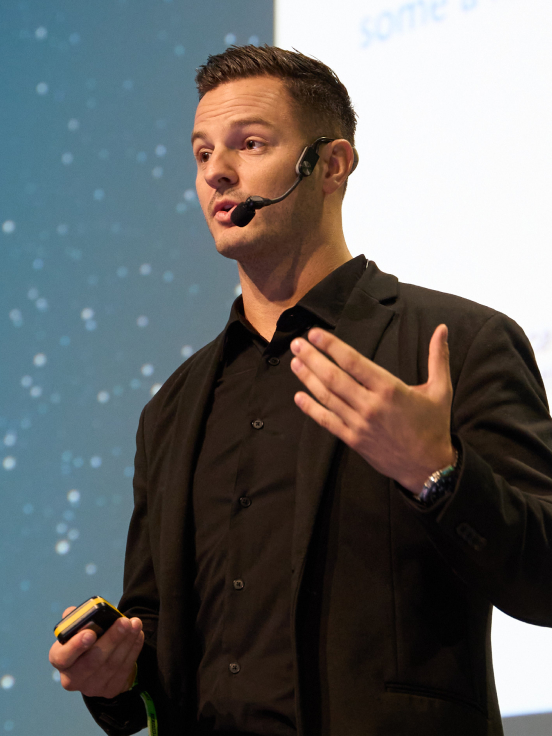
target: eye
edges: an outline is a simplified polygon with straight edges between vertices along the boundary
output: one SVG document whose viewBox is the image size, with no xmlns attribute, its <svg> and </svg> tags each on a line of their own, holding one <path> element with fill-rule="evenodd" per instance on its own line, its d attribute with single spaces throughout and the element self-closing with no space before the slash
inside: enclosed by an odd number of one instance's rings
<svg viewBox="0 0 552 736">
<path fill-rule="evenodd" d="M 245 143 L 245 146 L 247 150 L 257 150 L 261 148 L 264 144 L 260 141 L 255 139 L 247 139 Z"/>
<path fill-rule="evenodd" d="M 197 160 L 201 163 L 207 163 L 211 154 L 211 152 L 204 150 L 200 150 L 196 155 Z"/>
</svg>

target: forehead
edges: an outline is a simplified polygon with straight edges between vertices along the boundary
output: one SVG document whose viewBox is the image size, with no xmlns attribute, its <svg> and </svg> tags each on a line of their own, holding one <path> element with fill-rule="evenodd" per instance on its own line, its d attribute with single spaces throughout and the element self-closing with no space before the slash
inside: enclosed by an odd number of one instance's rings
<svg viewBox="0 0 552 736">
<path fill-rule="evenodd" d="M 299 128 L 297 112 L 286 88 L 281 80 L 266 75 L 227 82 L 206 93 L 200 101 L 196 111 L 194 126 L 194 134 L 198 131 L 210 131 L 231 127 L 233 123 L 245 119 L 263 121 L 276 128 L 285 127 Z"/>
</svg>

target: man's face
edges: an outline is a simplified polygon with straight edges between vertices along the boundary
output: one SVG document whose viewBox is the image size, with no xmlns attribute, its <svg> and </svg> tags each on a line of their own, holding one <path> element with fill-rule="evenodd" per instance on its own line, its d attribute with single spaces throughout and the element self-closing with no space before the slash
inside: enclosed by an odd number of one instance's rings
<svg viewBox="0 0 552 736">
<path fill-rule="evenodd" d="M 268 248 L 292 246 L 290 242 L 299 236 L 303 221 L 307 226 L 306 209 L 312 207 L 313 188 L 304 182 L 287 200 L 259 211 L 249 225 L 242 228 L 233 225 L 230 218 L 231 209 L 252 194 L 272 198 L 282 195 L 296 179 L 295 164 L 308 140 L 300 123 L 299 117 L 282 82 L 274 77 L 260 76 L 225 83 L 205 94 L 197 108 L 192 138 L 193 150 L 197 163 L 196 189 L 204 215 L 219 252 L 228 257 L 240 260 L 259 257 Z"/>
</svg>

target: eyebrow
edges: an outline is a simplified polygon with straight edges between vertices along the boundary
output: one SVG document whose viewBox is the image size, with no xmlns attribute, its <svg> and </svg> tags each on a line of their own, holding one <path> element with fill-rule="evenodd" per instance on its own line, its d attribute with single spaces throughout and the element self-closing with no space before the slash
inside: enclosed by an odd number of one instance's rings
<svg viewBox="0 0 552 736">
<path fill-rule="evenodd" d="M 249 117 L 251 118 L 240 119 L 231 123 L 230 127 L 235 129 L 245 127 L 252 125 L 261 125 L 275 130 L 275 125 L 260 117 Z M 204 131 L 199 130 L 193 132 L 191 138 L 192 145 L 196 139 L 209 137 Z"/>
</svg>

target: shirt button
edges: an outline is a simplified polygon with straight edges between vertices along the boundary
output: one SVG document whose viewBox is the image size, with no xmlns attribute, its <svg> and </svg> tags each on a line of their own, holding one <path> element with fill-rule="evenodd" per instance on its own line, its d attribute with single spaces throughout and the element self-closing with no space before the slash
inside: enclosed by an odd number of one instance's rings
<svg viewBox="0 0 552 736">
<path fill-rule="evenodd" d="M 278 358 L 273 356 L 274 357 L 270 357 L 267 362 L 272 366 L 274 366 L 279 365 L 280 361 Z"/>
<path fill-rule="evenodd" d="M 258 430 L 262 428 L 264 426 L 264 422 L 260 419 L 256 419 L 258 420 L 255 420 L 251 423 L 253 427 L 254 428 Z"/>
<path fill-rule="evenodd" d="M 247 497 L 241 497 L 239 500 L 240 504 L 243 508 L 247 508 L 251 506 L 251 499 Z"/>
<path fill-rule="evenodd" d="M 239 664 L 237 663 L 232 663 L 229 665 L 229 669 L 232 674 L 236 674 L 239 673 L 240 669 L 241 669 Z"/>
<path fill-rule="evenodd" d="M 244 584 L 243 580 L 239 579 L 237 579 L 233 581 L 233 586 L 235 590 L 241 590 L 244 588 Z"/>
</svg>

